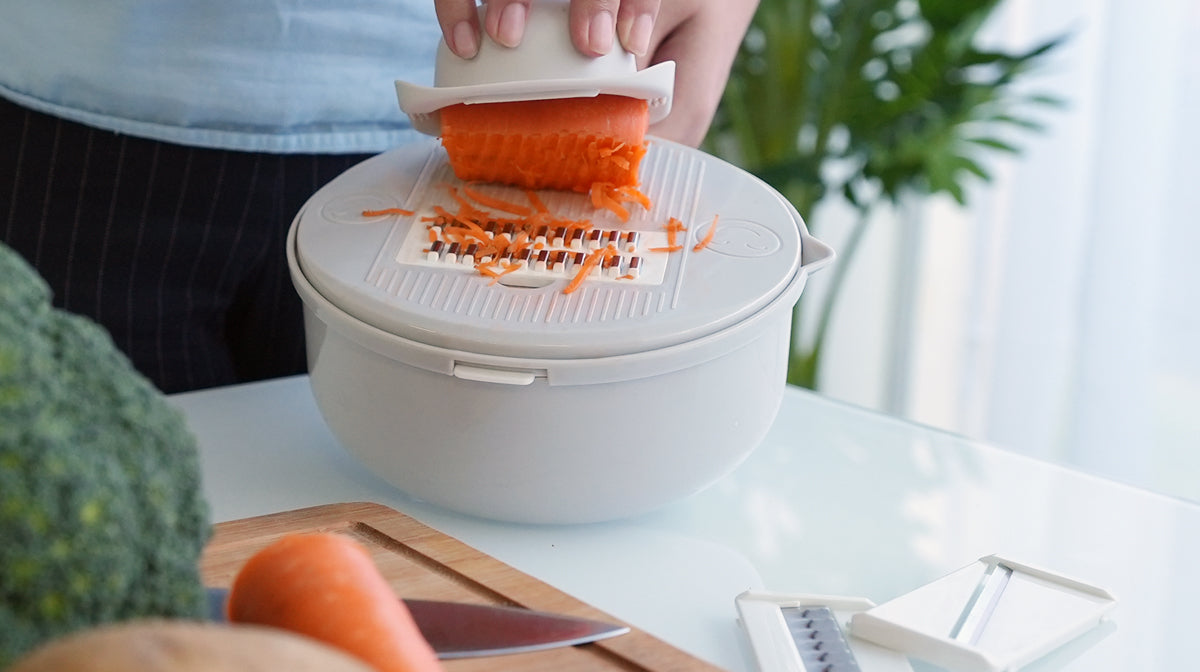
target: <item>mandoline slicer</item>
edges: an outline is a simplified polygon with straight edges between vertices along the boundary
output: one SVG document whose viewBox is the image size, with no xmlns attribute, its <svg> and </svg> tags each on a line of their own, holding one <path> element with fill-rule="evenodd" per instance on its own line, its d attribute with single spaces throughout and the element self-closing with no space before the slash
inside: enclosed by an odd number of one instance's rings
<svg viewBox="0 0 1200 672">
<path fill-rule="evenodd" d="M 910 672 L 909 655 L 954 672 L 1008 672 L 1020 668 L 1098 626 L 1116 604 L 1114 596 L 1102 589 L 1046 570 L 992 555 L 881 605 L 859 598 L 748 592 L 736 597 L 737 610 L 762 672 Z"/>
</svg>

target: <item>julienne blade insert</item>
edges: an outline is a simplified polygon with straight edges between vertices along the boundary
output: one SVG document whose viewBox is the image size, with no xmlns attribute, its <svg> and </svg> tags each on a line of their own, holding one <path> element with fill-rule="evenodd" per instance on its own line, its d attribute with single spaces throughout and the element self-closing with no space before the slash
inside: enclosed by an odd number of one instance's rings
<svg viewBox="0 0 1200 672">
<path fill-rule="evenodd" d="M 832 610 L 824 606 L 799 606 L 795 607 L 781 607 L 781 612 L 790 632 L 806 672 L 860 672 L 860 668 L 840 626 Z"/>
<path fill-rule="evenodd" d="M 425 226 L 412 226 L 395 259 L 398 263 L 477 273 L 479 265 L 494 262 L 496 267 L 506 271 L 500 281 L 509 286 L 541 286 L 556 279 L 573 278 L 587 262 L 589 253 L 611 246 L 614 252 L 588 271 L 589 281 L 615 281 L 639 284 L 657 285 L 663 282 L 669 256 L 662 251 L 669 243 L 665 231 L 643 231 L 567 223 L 550 225 L 516 222 L 500 217 L 471 222 L 472 235 L 463 241 L 456 240 L 447 232 L 464 226 L 458 222 L 446 220 L 431 211 L 423 216 L 417 214 L 416 221 L 428 221 Z M 502 256 L 494 257 L 493 247 L 486 240 L 504 240 Z M 527 244 L 512 245 L 522 240 Z"/>
</svg>

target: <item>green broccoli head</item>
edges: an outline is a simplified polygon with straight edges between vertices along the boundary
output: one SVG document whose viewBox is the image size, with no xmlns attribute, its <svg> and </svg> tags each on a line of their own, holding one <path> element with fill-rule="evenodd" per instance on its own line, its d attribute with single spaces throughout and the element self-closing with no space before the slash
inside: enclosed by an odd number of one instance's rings
<svg viewBox="0 0 1200 672">
<path fill-rule="evenodd" d="M 0 569 L 0 670 L 28 649 L 48 639 L 91 625 L 148 616 L 197 617 L 204 613 L 205 598 L 198 572 L 198 559 L 211 531 L 208 508 L 202 494 L 197 449 L 181 414 L 118 352 L 105 330 L 86 319 L 51 307 L 47 284 L 14 252 L 0 243 Z"/>
</svg>

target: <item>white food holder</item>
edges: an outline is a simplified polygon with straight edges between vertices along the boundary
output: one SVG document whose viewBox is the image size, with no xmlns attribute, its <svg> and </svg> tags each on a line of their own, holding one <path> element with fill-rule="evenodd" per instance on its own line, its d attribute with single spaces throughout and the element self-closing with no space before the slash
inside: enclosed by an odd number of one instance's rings
<svg viewBox="0 0 1200 672">
<path fill-rule="evenodd" d="M 610 235 L 622 252 L 616 268 L 597 271 L 572 293 L 563 293 L 579 267 L 568 262 L 551 268 L 530 262 L 498 281 L 480 274 L 464 256 L 431 251 L 427 217 L 438 207 L 455 210 L 451 187 L 513 202 L 529 202 L 525 190 L 497 185 L 465 185 L 454 177 L 441 146 L 432 139 L 367 159 L 318 191 L 295 218 L 287 243 L 292 280 L 304 302 L 311 383 L 318 406 L 336 438 L 368 467 L 412 496 L 465 514 L 526 523 L 583 523 L 638 515 L 697 492 L 735 468 L 760 442 L 775 418 L 784 388 L 792 310 L 810 273 L 832 261 L 834 251 L 809 235 L 796 210 L 766 184 L 736 167 L 682 145 L 651 138 L 641 169 L 643 190 L 653 203 L 648 211 L 634 205 L 626 223 L 606 210 L 595 211 L 587 194 L 543 191 L 536 195 L 556 215 L 591 221 L 602 244 Z M 586 253 L 589 241 L 556 241 L 550 233 L 546 249 Z M 688 229 L 677 234 L 678 250 L 666 252 L 666 224 L 673 216 Z M 694 250 L 713 225 L 717 227 L 707 246 Z"/>
<path fill-rule="evenodd" d="M 395 85 L 399 106 L 409 117 L 415 130 L 434 136 L 440 135 L 440 109 L 455 104 L 473 104 L 563 98 L 593 97 L 603 93 L 647 100 L 650 124 L 664 119 L 670 112 L 674 86 L 675 62 L 665 61 L 638 71 L 634 56 L 618 45 L 600 57 L 585 57 L 572 45 L 567 27 L 569 7 L 567 0 L 535 0 L 530 5 L 524 37 L 519 48 L 503 47 L 484 34 L 477 55 L 468 60 L 454 54 L 444 41 L 439 41 L 436 56 L 435 79 L 433 87 L 397 80 Z M 487 6 L 482 4 L 479 8 L 481 26 Z"/>
</svg>

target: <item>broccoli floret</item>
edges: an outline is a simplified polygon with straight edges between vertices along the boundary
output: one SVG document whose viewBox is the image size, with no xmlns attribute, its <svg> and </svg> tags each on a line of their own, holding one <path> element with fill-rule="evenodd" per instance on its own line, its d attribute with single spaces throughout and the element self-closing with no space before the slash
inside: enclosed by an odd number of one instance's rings
<svg viewBox="0 0 1200 672">
<path fill-rule="evenodd" d="M 0 670 L 40 642 L 87 626 L 147 616 L 198 617 L 204 614 L 205 594 L 199 578 L 198 559 L 211 531 L 208 506 L 202 495 L 197 447 L 180 412 L 118 352 L 107 332 L 89 320 L 52 307 L 48 285 L 13 251 L 0 243 Z"/>
</svg>

